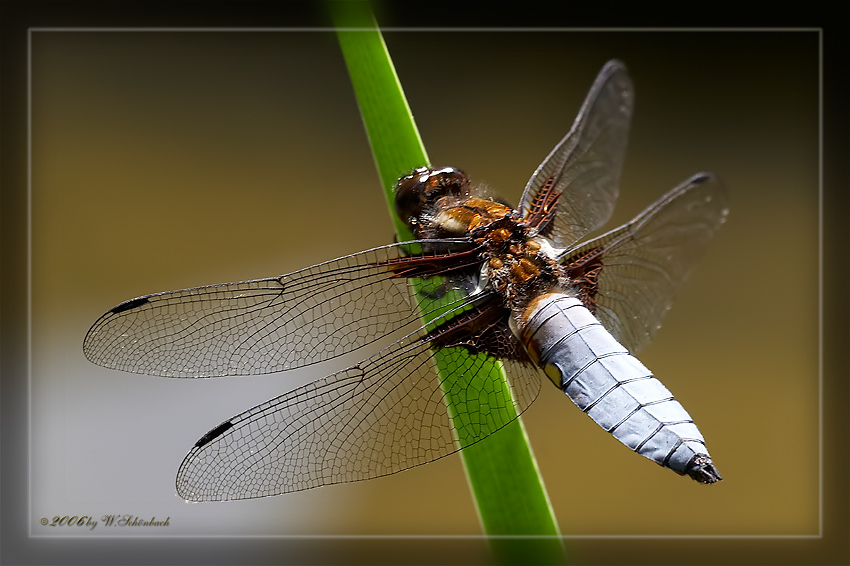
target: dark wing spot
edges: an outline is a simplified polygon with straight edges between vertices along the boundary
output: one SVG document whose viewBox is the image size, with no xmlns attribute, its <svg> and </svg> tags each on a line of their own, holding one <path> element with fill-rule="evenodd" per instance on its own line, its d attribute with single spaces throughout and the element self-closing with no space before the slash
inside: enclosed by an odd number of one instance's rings
<svg viewBox="0 0 850 566">
<path fill-rule="evenodd" d="M 233 422 L 227 421 L 222 423 L 213 429 L 208 432 L 200 439 L 196 442 L 195 447 L 200 448 L 211 442 L 215 439 L 220 436 L 229 429 L 233 427 Z"/>
<path fill-rule="evenodd" d="M 501 304 L 495 294 L 484 302 L 448 320 L 430 332 L 426 339 L 432 342 L 434 346 L 442 348 L 453 347 L 463 348 L 471 355 L 483 353 L 495 358 L 507 359 L 525 363 L 530 361 L 525 351 L 514 337 L 508 325 L 509 310 Z"/>
<path fill-rule="evenodd" d="M 124 302 L 118 305 L 110 310 L 111 313 L 115 314 L 127 311 L 148 303 L 149 299 L 145 297 L 139 297 L 141 298 L 132 299 Z"/>
</svg>

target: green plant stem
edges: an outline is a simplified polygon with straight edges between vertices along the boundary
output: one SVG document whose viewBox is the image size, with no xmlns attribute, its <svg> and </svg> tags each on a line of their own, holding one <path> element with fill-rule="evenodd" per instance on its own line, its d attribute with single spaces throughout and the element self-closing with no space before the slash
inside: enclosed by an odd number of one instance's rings
<svg viewBox="0 0 850 566">
<path fill-rule="evenodd" d="M 518 417 L 497 433 L 479 442 L 465 440 L 465 431 L 456 424 L 464 465 L 484 531 L 491 539 L 491 546 L 497 561 L 508 564 L 544 564 L 564 562 L 564 553 L 556 522 L 521 421 Z M 393 187 L 399 177 L 411 169 L 428 164 L 428 158 L 381 34 L 365 2 L 334 3 L 334 15 L 338 29 L 337 33 L 372 150 L 387 202 L 399 239 L 403 241 L 413 238 L 408 229 L 395 215 L 393 203 Z M 439 353 L 436 358 L 438 372 L 444 385 L 450 415 L 456 415 L 458 406 L 467 401 L 450 392 L 451 368 Z M 494 395 L 501 395 L 504 405 L 511 407 L 510 391 L 503 373 Z"/>
</svg>

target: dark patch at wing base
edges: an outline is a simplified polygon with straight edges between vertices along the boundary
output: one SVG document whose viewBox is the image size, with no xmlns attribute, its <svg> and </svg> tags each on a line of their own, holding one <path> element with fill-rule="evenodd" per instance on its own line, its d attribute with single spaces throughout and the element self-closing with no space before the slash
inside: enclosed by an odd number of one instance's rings
<svg viewBox="0 0 850 566">
<path fill-rule="evenodd" d="M 564 262 L 570 281 L 576 286 L 579 293 L 578 297 L 582 303 L 591 313 L 595 314 L 597 305 L 596 298 L 598 290 L 598 277 L 604 266 L 602 252 L 604 248 L 598 247 L 587 250 L 568 259 Z"/>
<path fill-rule="evenodd" d="M 511 311 L 501 304 L 495 294 L 491 299 L 445 322 L 430 332 L 426 339 L 439 348 L 457 347 L 465 349 L 471 355 L 482 353 L 495 358 L 532 363 L 527 355 L 514 338 L 507 321 Z"/>
<path fill-rule="evenodd" d="M 554 190 L 555 177 L 550 177 L 543 186 L 534 196 L 534 198 L 524 219 L 528 223 L 529 227 L 536 230 L 541 235 L 545 237 L 550 237 L 552 232 L 552 221 L 557 213 L 558 203 L 561 193 Z"/>
</svg>

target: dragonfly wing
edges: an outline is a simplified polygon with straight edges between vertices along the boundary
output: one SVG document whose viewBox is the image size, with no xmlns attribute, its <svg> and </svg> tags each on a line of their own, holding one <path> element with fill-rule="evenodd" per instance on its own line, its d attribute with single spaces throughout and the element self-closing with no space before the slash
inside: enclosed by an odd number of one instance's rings
<svg viewBox="0 0 850 566">
<path fill-rule="evenodd" d="M 625 153 L 634 97 L 632 83 L 623 64 L 615 60 L 607 63 L 600 72 L 587 96 L 571 129 L 532 175 L 522 195 L 519 210 L 533 227 L 542 222 L 547 226 L 541 232 L 552 240 L 558 247 L 570 247 L 581 238 L 604 225 L 611 216 L 618 194 L 619 180 Z"/>
<path fill-rule="evenodd" d="M 387 475 L 441 458 L 489 435 L 515 419 L 535 398 L 540 387 L 539 370 L 528 362 L 509 361 L 511 401 L 504 403 L 500 362 L 485 353 L 472 354 L 463 347 L 436 348 L 423 327 L 365 361 L 259 405 L 219 425 L 202 438 L 187 455 L 179 469 L 176 481 L 178 494 L 189 501 L 229 500 L 269 496 L 332 484 L 356 481 Z M 442 383 L 433 366 L 437 356 L 450 371 Z M 450 419 L 445 397 L 454 399 L 455 418 Z"/>
<path fill-rule="evenodd" d="M 323 361 L 363 346 L 410 325 L 410 330 L 420 324 L 419 315 L 410 302 L 409 277 L 456 271 L 478 259 L 461 240 L 428 241 L 426 253 L 410 254 L 411 242 L 388 245 L 337 259 L 278 277 L 152 294 L 121 303 L 98 319 L 85 337 L 83 350 L 87 358 L 96 364 L 123 371 L 173 377 L 201 377 L 271 373 Z"/>
<path fill-rule="evenodd" d="M 660 327 L 677 291 L 701 257 L 728 214 L 728 199 L 722 184 L 709 174 L 700 173 L 670 191 L 630 222 L 567 253 L 563 261 L 577 285 L 582 299 L 617 340 L 635 354 L 648 344 Z"/>
</svg>

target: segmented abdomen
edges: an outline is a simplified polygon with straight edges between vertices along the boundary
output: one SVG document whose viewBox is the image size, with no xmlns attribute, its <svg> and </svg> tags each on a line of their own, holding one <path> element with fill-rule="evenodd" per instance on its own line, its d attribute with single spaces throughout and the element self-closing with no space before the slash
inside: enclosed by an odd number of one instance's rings
<svg viewBox="0 0 850 566">
<path fill-rule="evenodd" d="M 628 353 L 577 298 L 562 294 L 551 294 L 533 304 L 518 332 L 530 355 L 575 404 L 605 430 L 634 451 L 681 474 L 686 474 L 703 483 L 712 483 L 722 479 L 712 463 L 701 434 L 691 417 L 663 384 L 638 360 Z"/>
</svg>

